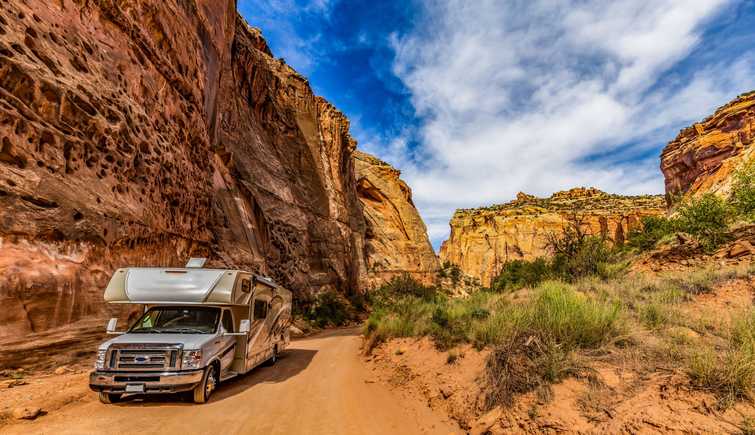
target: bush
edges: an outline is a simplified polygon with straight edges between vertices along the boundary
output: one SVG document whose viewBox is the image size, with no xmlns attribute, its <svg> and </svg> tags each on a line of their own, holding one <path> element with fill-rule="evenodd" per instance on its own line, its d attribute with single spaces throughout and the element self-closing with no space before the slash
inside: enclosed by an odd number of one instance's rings
<svg viewBox="0 0 755 435">
<path fill-rule="evenodd" d="M 573 281 L 579 278 L 592 275 L 596 275 L 604 264 L 613 262 L 613 253 L 604 240 L 598 237 L 588 236 L 579 243 L 574 250 L 569 253 L 561 252 L 557 252 L 552 260 L 552 266 L 555 275 L 569 281 Z"/>
<path fill-rule="evenodd" d="M 755 159 L 751 159 L 740 167 L 734 174 L 730 199 L 733 206 L 737 213 L 745 217 L 750 220 L 755 220 Z"/>
<path fill-rule="evenodd" d="M 566 228 L 562 236 L 552 234 L 548 236 L 548 245 L 554 254 L 552 258 L 548 259 L 540 257 L 533 260 L 515 260 L 505 263 L 498 275 L 492 281 L 491 289 L 498 292 L 526 287 L 534 287 L 541 283 L 550 279 L 559 279 L 569 282 L 573 282 L 583 277 L 597 275 L 604 279 L 613 279 L 623 274 L 630 263 L 618 261 L 617 254 L 602 238 L 585 235 L 579 231 Z"/>
<path fill-rule="evenodd" d="M 437 289 L 433 287 L 421 284 L 408 274 L 404 274 L 394 277 L 388 282 L 368 294 L 368 298 L 372 304 L 377 306 L 384 305 L 389 305 L 398 298 L 406 296 L 411 296 L 425 300 L 433 300 L 437 295 Z"/>
<path fill-rule="evenodd" d="M 305 313 L 305 318 L 317 326 L 321 328 L 331 325 L 336 326 L 341 326 L 353 318 L 349 302 L 341 295 L 333 291 L 328 291 L 318 295 Z"/>
<path fill-rule="evenodd" d="M 629 236 L 628 245 L 643 251 L 649 250 L 654 248 L 660 240 L 676 232 L 675 222 L 665 217 L 659 216 L 647 216 L 642 219 L 642 228 L 632 230 Z"/>
<path fill-rule="evenodd" d="M 676 225 L 678 230 L 696 236 L 706 250 L 713 250 L 726 240 L 726 235 L 731 217 L 731 210 L 726 201 L 711 193 L 707 193 L 697 198 L 690 198 L 682 202 L 677 209 Z"/>
<path fill-rule="evenodd" d="M 550 278 L 551 272 L 550 264 L 547 259 L 541 257 L 531 261 L 523 260 L 515 260 L 506 262 L 498 275 L 494 280 L 491 286 L 493 290 L 498 291 L 517 289 L 524 287 L 533 287 L 537 285 L 541 282 Z"/>
</svg>

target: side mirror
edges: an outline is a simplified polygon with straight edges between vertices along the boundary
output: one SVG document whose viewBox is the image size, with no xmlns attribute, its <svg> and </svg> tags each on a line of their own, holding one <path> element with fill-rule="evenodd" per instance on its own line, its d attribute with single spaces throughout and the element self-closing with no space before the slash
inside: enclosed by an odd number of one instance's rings
<svg viewBox="0 0 755 435">
<path fill-rule="evenodd" d="M 118 319 L 116 318 L 111 318 L 108 322 L 106 329 L 107 334 L 116 334 L 116 328 Z"/>
<path fill-rule="evenodd" d="M 249 333 L 250 329 L 250 320 L 246 319 L 244 319 L 240 321 L 239 333 L 240 332 L 245 334 Z"/>
</svg>

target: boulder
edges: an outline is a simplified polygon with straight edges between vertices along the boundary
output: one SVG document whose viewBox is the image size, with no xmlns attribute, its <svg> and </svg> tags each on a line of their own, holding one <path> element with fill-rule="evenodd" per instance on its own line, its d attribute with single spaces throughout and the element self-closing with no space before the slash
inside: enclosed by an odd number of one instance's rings
<svg viewBox="0 0 755 435">
<path fill-rule="evenodd" d="M 749 241 L 745 240 L 738 240 L 731 245 L 728 249 L 726 253 L 726 258 L 737 258 L 742 256 L 755 254 L 755 248 Z"/>
<path fill-rule="evenodd" d="M 32 406 L 26 406 L 15 408 L 12 412 L 13 418 L 18 419 L 33 420 L 40 416 L 44 414 L 44 412 L 41 408 Z"/>
</svg>

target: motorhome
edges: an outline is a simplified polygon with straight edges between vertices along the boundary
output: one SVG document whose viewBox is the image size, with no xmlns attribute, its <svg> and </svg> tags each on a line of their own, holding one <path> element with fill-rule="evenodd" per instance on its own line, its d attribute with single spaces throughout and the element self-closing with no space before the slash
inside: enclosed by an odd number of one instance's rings
<svg viewBox="0 0 755 435">
<path fill-rule="evenodd" d="M 117 336 L 99 345 L 94 370 L 90 375 L 90 388 L 99 393 L 100 402 L 112 403 L 121 399 L 124 394 L 177 393 L 188 392 L 196 403 L 205 403 L 219 383 L 248 372 L 264 362 L 275 363 L 279 354 L 289 343 L 292 295 L 290 291 L 278 285 L 268 278 L 240 270 L 213 269 L 203 268 L 205 259 L 191 259 L 185 268 L 124 268 L 116 270 L 104 293 L 105 302 L 116 304 L 139 304 L 141 316 L 123 332 L 117 332 L 117 319 L 110 319 L 106 331 Z"/>
</svg>

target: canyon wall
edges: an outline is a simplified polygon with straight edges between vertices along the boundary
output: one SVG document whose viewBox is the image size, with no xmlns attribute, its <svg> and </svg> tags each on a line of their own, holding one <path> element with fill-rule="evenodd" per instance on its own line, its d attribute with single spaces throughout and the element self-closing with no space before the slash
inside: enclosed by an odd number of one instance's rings
<svg viewBox="0 0 755 435">
<path fill-rule="evenodd" d="M 716 111 L 712 116 L 681 131 L 679 135 L 665 147 L 661 155 L 661 167 L 665 180 L 667 198 L 670 203 L 676 198 L 689 194 L 710 192 L 728 195 L 731 186 L 732 174 L 740 163 L 753 157 L 755 137 L 755 91 L 742 95 Z"/>
<path fill-rule="evenodd" d="M 457 210 L 450 222 L 451 232 L 449 239 L 442 243 L 439 260 L 458 265 L 465 275 L 478 278 L 483 286 L 488 286 L 506 261 L 519 259 L 532 259 L 549 254 L 547 247 L 547 235 L 561 233 L 575 215 L 579 217 L 583 230 L 589 234 L 601 236 L 614 243 L 623 244 L 631 230 L 640 226 L 642 217 L 664 214 L 666 207 L 662 196 L 622 196 L 609 194 L 593 188 L 577 188 L 566 191 L 558 192 L 547 198 L 539 198 L 522 193 L 518 194 L 517 199 L 508 203 L 485 208 Z"/>
<path fill-rule="evenodd" d="M 368 154 L 358 151 L 354 155 L 357 180 L 356 184 L 358 197 L 362 204 L 366 222 L 365 241 L 365 256 L 367 283 L 368 287 L 375 287 L 395 276 L 407 273 L 419 281 L 429 285 L 434 282 L 439 268 L 439 263 L 428 237 L 426 227 L 412 201 L 411 189 L 400 177 L 400 172 L 386 163 Z"/>
<path fill-rule="evenodd" d="M 0 338 L 45 330 L 93 315 L 104 317 L 115 312 L 102 304 L 102 291 L 114 267 L 146 265 L 181 266 L 189 256 L 209 256 L 211 266 L 245 268 L 267 274 L 295 291 L 299 299 L 329 289 L 345 293 L 362 290 L 366 279 L 364 256 L 364 219 L 357 194 L 352 154 L 356 144 L 348 133 L 349 121 L 326 101 L 314 95 L 306 79 L 273 56 L 259 32 L 239 18 L 232 0 L 153 1 L 135 0 L 12 0 L 0 2 L 0 279 Z"/>
</svg>

